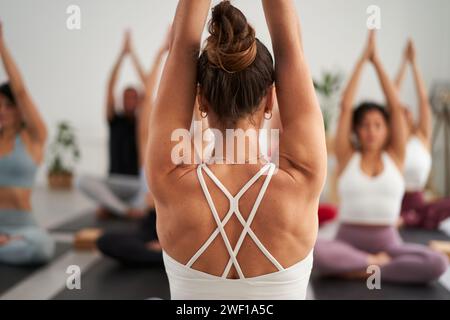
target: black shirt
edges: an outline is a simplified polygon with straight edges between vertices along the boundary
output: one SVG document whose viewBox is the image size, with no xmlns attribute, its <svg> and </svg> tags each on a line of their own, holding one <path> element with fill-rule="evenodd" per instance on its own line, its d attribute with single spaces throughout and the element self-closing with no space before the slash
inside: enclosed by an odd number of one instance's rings
<svg viewBox="0 0 450 320">
<path fill-rule="evenodd" d="M 138 150 L 137 143 L 137 123 L 136 118 L 133 118 L 122 115 L 115 114 L 109 121 L 109 174 L 116 174 L 139 176 Z"/>
</svg>

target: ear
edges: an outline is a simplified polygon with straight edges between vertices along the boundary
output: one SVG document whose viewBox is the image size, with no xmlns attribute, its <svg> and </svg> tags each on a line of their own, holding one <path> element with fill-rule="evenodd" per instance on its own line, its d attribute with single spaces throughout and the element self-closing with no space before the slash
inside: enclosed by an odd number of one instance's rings
<svg viewBox="0 0 450 320">
<path fill-rule="evenodd" d="M 264 112 L 267 113 L 271 113 L 273 109 L 275 98 L 276 93 L 275 92 L 275 88 L 272 84 L 267 90 L 266 98 L 266 102 Z"/>
<path fill-rule="evenodd" d="M 202 90 L 200 86 L 198 86 L 197 89 L 197 98 L 196 96 L 198 106 L 199 108 L 200 112 L 208 113 L 209 111 L 209 105 L 202 92 Z"/>
</svg>

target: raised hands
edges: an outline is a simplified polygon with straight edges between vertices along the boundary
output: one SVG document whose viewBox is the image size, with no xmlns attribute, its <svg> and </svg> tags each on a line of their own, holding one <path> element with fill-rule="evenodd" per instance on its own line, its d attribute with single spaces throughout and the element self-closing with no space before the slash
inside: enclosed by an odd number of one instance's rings
<svg viewBox="0 0 450 320">
<path fill-rule="evenodd" d="M 373 61 L 374 57 L 375 57 L 377 52 L 376 43 L 376 33 L 374 30 L 370 30 L 372 31 L 369 31 L 367 43 L 363 53 L 363 59 L 366 61 Z"/>
<path fill-rule="evenodd" d="M 131 31 L 129 30 L 128 29 L 125 33 L 123 46 L 122 53 L 123 55 L 130 54 L 132 51 Z"/>
<path fill-rule="evenodd" d="M 368 34 L 367 43 L 363 53 L 363 60 L 365 61 L 369 61 L 373 63 L 379 57 L 378 54 L 377 38 L 377 34 L 375 30 L 370 30 Z"/>
<path fill-rule="evenodd" d="M 408 62 L 413 63 L 416 61 L 416 50 L 414 42 L 410 39 L 409 38 L 405 52 L 405 57 Z"/>
</svg>

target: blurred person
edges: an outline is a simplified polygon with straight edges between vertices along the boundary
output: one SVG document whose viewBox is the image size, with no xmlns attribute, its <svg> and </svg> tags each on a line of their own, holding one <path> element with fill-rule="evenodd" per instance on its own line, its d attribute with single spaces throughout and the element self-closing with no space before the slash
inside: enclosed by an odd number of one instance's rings
<svg viewBox="0 0 450 320">
<path fill-rule="evenodd" d="M 144 175 L 140 168 L 140 156 L 139 115 L 146 97 L 141 97 L 137 89 L 133 87 L 126 88 L 123 93 L 123 110 L 119 111 L 117 105 L 115 97 L 116 86 L 121 65 L 126 57 L 130 56 L 134 66 L 144 87 L 147 81 L 146 76 L 131 43 L 131 34 L 129 30 L 125 35 L 123 46 L 118 59 L 115 64 L 108 83 L 106 110 L 105 114 L 109 129 L 109 176 L 105 179 L 89 176 L 81 176 L 77 182 L 78 188 L 87 196 L 98 204 L 97 215 L 101 218 L 107 218 L 111 216 L 139 219 L 145 215 L 147 189 Z"/>
<path fill-rule="evenodd" d="M 0 85 L 0 263 L 12 265 L 34 265 L 47 263 L 52 257 L 54 253 L 54 242 L 45 230 L 39 227 L 32 215 L 31 196 L 37 170 L 44 158 L 44 149 L 47 138 L 47 128 L 38 110 L 6 45 L 3 30 L 3 26 L 0 21 L 0 56 L 9 81 Z"/>
<path fill-rule="evenodd" d="M 414 121 L 413 113 L 406 106 L 404 110 L 407 121 L 407 132 L 408 140 L 406 150 L 406 156 L 404 168 L 404 176 L 406 184 L 406 192 L 403 199 L 402 206 L 402 224 L 408 227 L 418 227 L 428 229 L 437 229 L 442 221 L 450 217 L 450 198 L 445 198 L 430 202 L 425 201 L 425 190 L 432 166 L 431 146 L 432 142 L 432 119 L 431 108 L 428 95 L 422 75 L 418 64 L 416 51 L 414 43 L 410 40 L 407 44 L 399 72 L 396 79 L 396 87 L 400 91 L 403 83 L 408 65 L 410 66 L 413 74 L 418 100 L 419 112 L 418 122 Z"/>
<path fill-rule="evenodd" d="M 354 278 L 368 278 L 367 268 L 372 265 L 380 266 L 381 281 L 400 283 L 426 283 L 437 280 L 446 271 L 448 264 L 447 258 L 439 253 L 420 245 L 404 243 L 399 235 L 397 227 L 405 185 L 402 173 L 404 168 L 406 143 L 408 137 L 404 111 L 400 102 L 394 85 L 386 74 L 377 51 L 375 31 L 370 31 L 367 45 L 362 56 L 359 60 L 343 96 L 336 140 L 336 155 L 338 162 L 340 205 L 340 225 L 335 241 L 318 240 L 315 250 L 315 268 L 321 275 Z M 361 104 L 355 111 L 352 107 L 363 68 L 369 61 L 374 66 L 387 101 L 387 107 L 370 102 Z M 352 144 L 353 136 L 357 140 Z"/>
<path fill-rule="evenodd" d="M 97 247 L 103 254 L 127 266 L 146 267 L 150 267 L 162 264 L 162 255 L 156 230 L 156 212 L 154 208 L 154 201 L 150 190 L 146 187 L 147 194 L 146 201 L 148 209 L 146 216 L 141 219 L 139 223 L 139 229 L 135 232 L 109 232 L 102 235 L 97 241 Z M 143 151 L 146 147 L 148 138 L 150 116 L 153 108 L 154 101 L 154 97 L 164 56 L 168 50 L 169 32 L 163 45 L 158 52 L 149 73 L 146 77 L 145 86 L 145 95 L 138 121 L 139 121 L 138 139 L 139 145 L 139 150 Z M 139 157 L 141 165 L 145 163 L 145 152 L 139 152 Z"/>
</svg>

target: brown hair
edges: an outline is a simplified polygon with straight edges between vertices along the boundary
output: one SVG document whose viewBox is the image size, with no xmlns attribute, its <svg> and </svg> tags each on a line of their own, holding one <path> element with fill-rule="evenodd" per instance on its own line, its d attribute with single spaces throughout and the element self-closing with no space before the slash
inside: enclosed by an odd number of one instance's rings
<svg viewBox="0 0 450 320">
<path fill-rule="evenodd" d="M 273 58 L 268 50 L 255 36 L 255 31 L 248 23 L 243 13 L 232 5 L 229 1 L 223 1 L 212 9 L 212 17 L 209 23 L 209 36 L 205 47 L 198 61 L 198 82 L 202 90 L 203 95 L 209 103 L 220 122 L 226 125 L 235 125 L 238 120 L 254 113 L 258 108 L 268 89 L 274 82 L 274 71 Z"/>
<path fill-rule="evenodd" d="M 353 115 L 353 130 L 356 134 L 356 130 L 361 126 L 367 113 L 374 111 L 379 112 L 382 116 L 386 123 L 387 124 L 389 124 L 390 120 L 390 116 L 388 112 L 385 107 L 374 102 L 363 102 L 354 110 Z"/>
<path fill-rule="evenodd" d="M 10 100 L 13 105 L 16 105 L 16 101 L 14 95 L 14 94 L 9 83 L 10 82 L 7 82 L 0 85 L 0 94 L 4 95 L 8 100 Z"/>
</svg>

